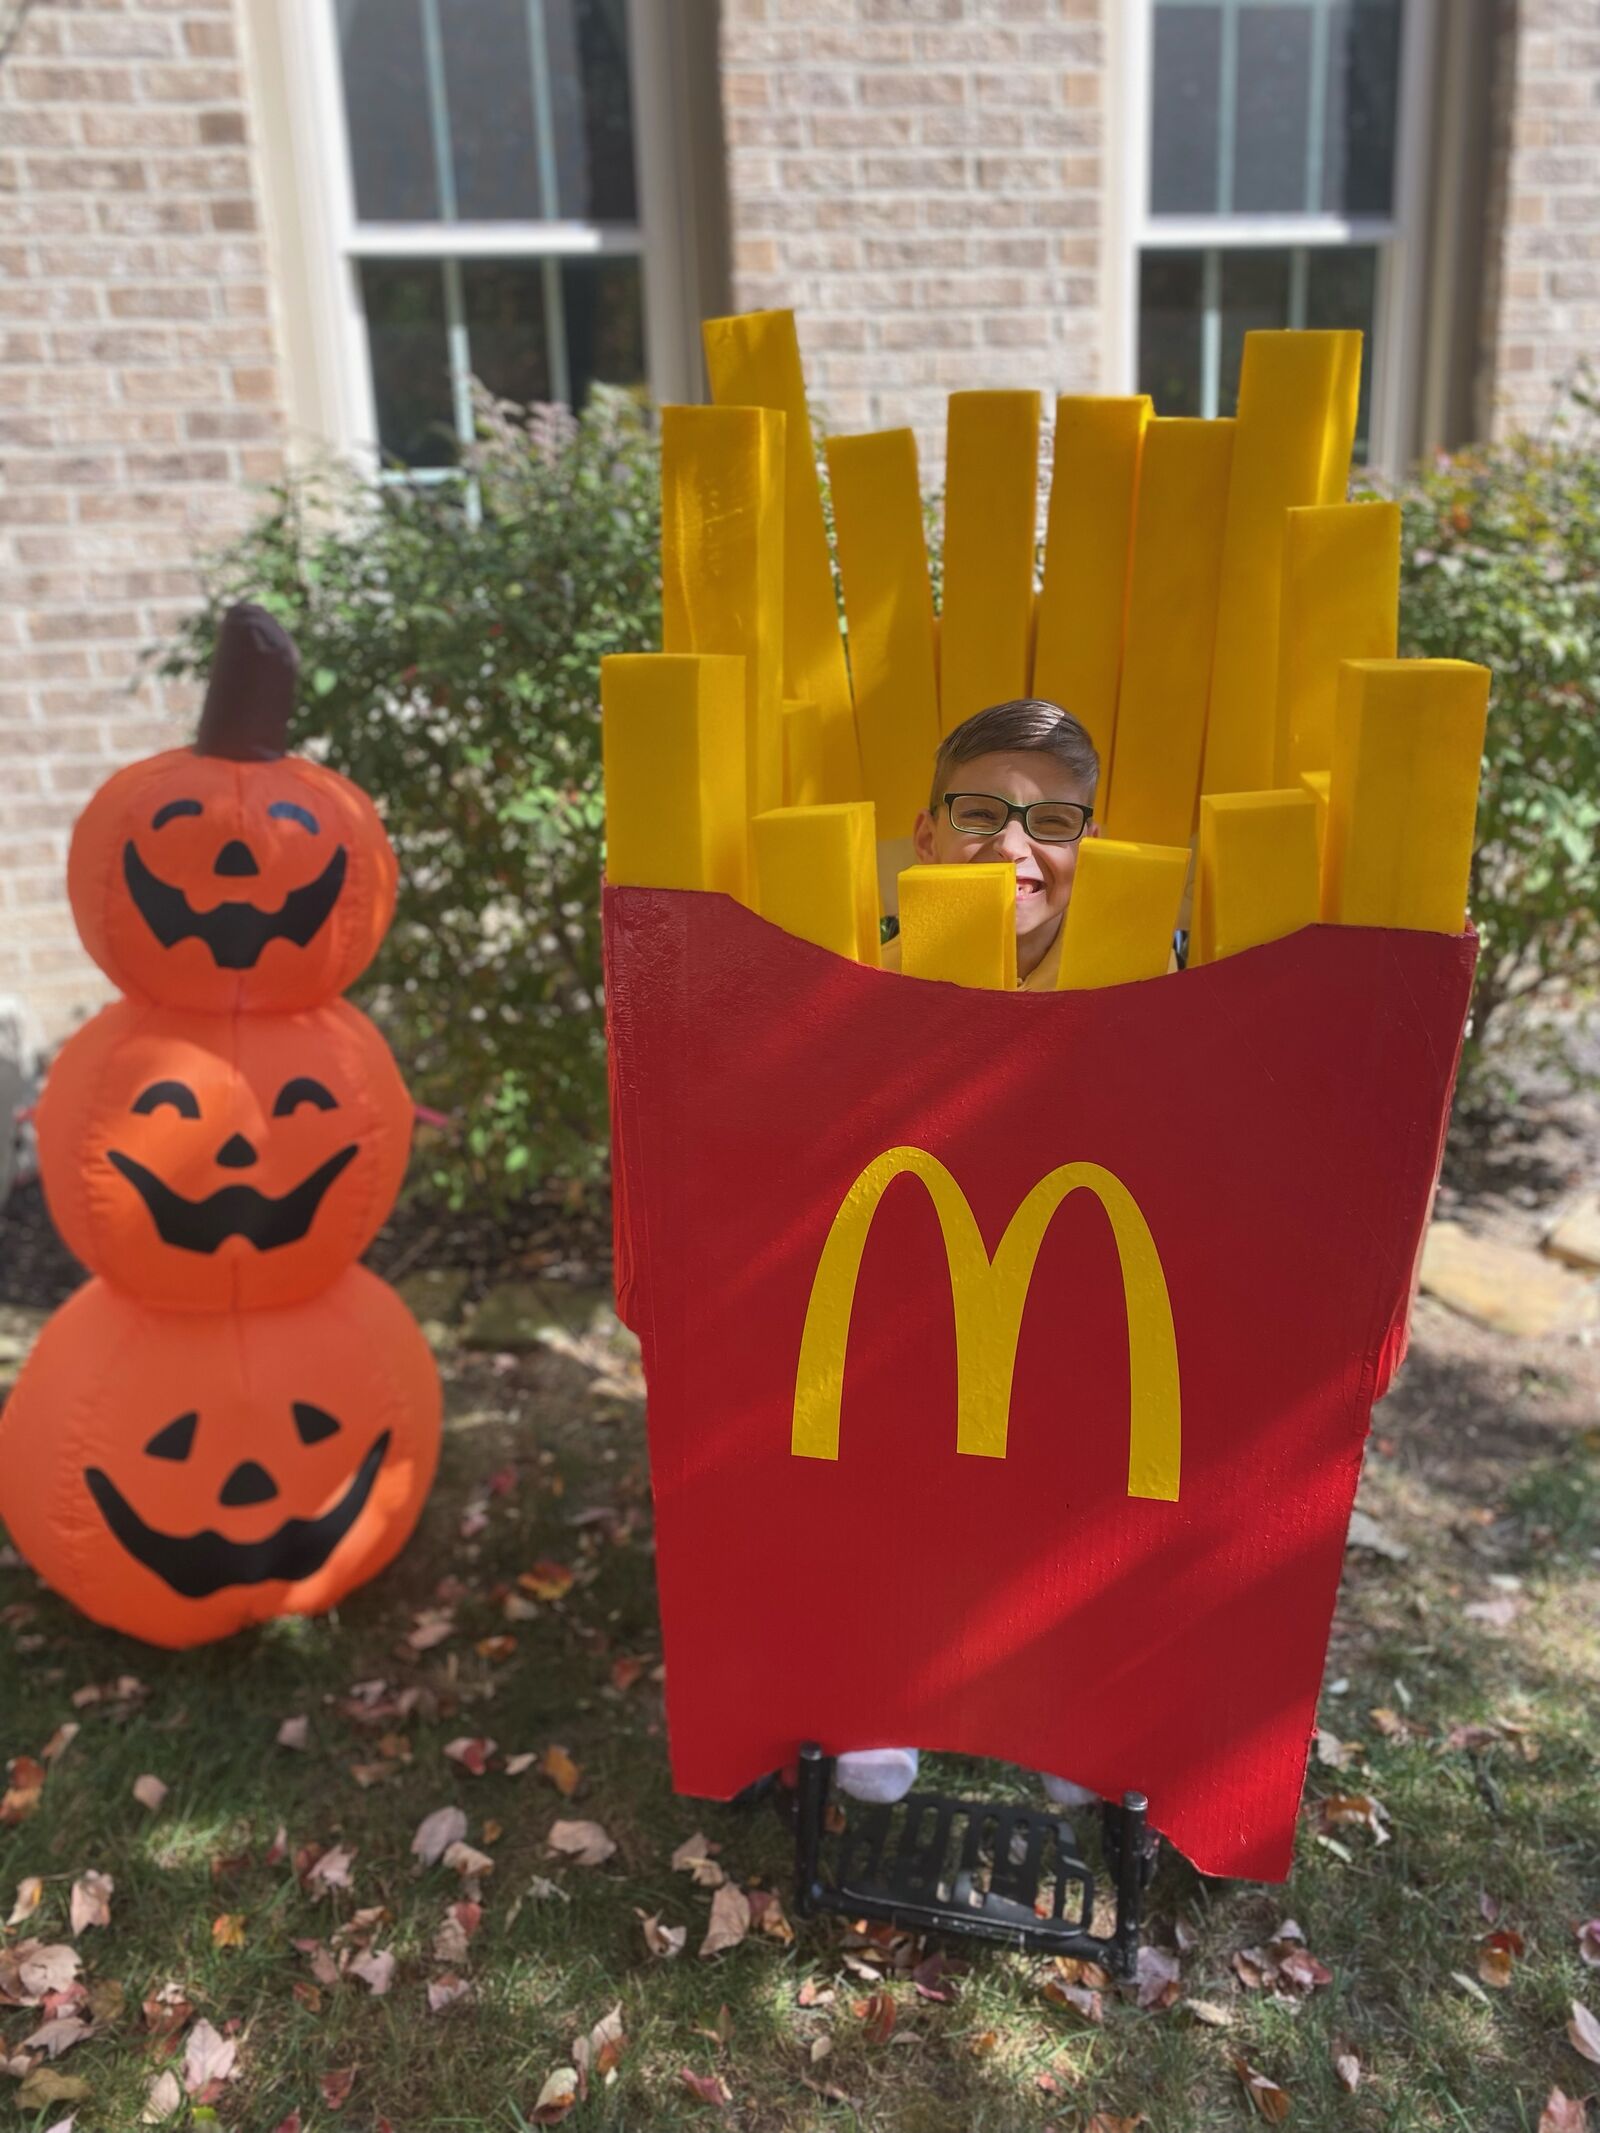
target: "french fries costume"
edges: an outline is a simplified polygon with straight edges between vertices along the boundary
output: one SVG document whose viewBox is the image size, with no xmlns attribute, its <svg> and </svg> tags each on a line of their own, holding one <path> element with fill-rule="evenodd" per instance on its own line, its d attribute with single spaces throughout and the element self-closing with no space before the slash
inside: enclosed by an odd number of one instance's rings
<svg viewBox="0 0 1600 2133">
<path fill-rule="evenodd" d="M 440 1422 L 438 1375 L 421 1332 L 394 1291 L 358 1265 L 404 1179 L 411 1129 L 410 1099 L 375 1027 L 338 995 L 372 959 L 394 910 L 395 858 L 370 799 L 332 770 L 284 753 L 297 661 L 290 639 L 264 610 L 243 605 L 225 616 L 197 743 L 124 768 L 92 797 L 73 835 L 68 886 L 84 945 L 125 993 L 67 1041 L 53 1065 L 37 1112 L 41 1168 L 49 1209 L 65 1241 L 95 1276 L 48 1322 L 0 1417 L 0 1519 L 38 1575 L 95 1620 L 156 1644 L 187 1647 L 278 1614 L 322 1611 L 388 1563 L 411 1533 L 436 1469 Z"/>
<path fill-rule="evenodd" d="M 1252 334 L 1235 420 L 1161 419 L 1142 398 L 1059 401 L 1041 586 L 1033 585 L 1040 407 L 1026 392 L 951 396 L 941 612 L 934 620 L 913 440 L 907 431 L 829 440 L 830 555 L 791 317 L 762 313 L 706 327 L 714 406 L 664 412 L 664 651 L 607 661 L 603 675 L 609 854 L 604 908 L 620 1306 L 644 1346 L 674 1780 L 685 1792 L 724 1797 L 817 1739 L 827 1752 L 898 1742 L 999 1757 L 1149 1800 L 1150 1820 L 1207 1873 L 1280 1879 L 1287 1870 L 1345 1537 L 1372 1409 L 1399 1358 L 1467 1008 L 1475 950 L 1464 909 L 1489 676 L 1466 663 L 1395 660 L 1399 530 L 1395 505 L 1345 501 L 1360 364 L 1356 334 Z M 1052 994 L 1017 993 L 1009 868 L 912 869 L 899 878 L 905 977 L 876 968 L 880 876 L 893 888 L 940 735 L 981 706 L 1031 692 L 1059 701 L 1089 727 L 1105 767 Z M 1193 854 L 1192 967 L 1166 974 Z"/>
</svg>

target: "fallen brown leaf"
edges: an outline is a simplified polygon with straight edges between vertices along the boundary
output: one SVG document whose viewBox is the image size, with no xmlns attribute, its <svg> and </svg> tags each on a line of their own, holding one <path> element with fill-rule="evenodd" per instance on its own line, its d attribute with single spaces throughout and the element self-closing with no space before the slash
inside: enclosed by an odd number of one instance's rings
<svg viewBox="0 0 1600 2133">
<path fill-rule="evenodd" d="M 444 1747 L 444 1755 L 477 1778 L 485 1774 L 490 1760 L 497 1750 L 497 1744 L 491 1737 L 457 1737 Z"/>
<path fill-rule="evenodd" d="M 1137 1958 L 1137 2003 L 1141 2008 L 1152 2011 L 1164 2010 L 1174 2004 L 1181 1993 L 1179 1958 L 1166 1951 L 1146 1945 L 1139 1948 Z"/>
<path fill-rule="evenodd" d="M 662 1925 L 660 1914 L 648 1914 L 636 1907 L 635 1914 L 640 1920 L 644 1939 L 649 1953 L 654 1957 L 670 1959 L 683 1953 L 687 1938 L 687 1927 Z"/>
<path fill-rule="evenodd" d="M 23 1923 L 39 1906 L 43 1896 L 44 1884 L 42 1877 L 29 1875 L 19 1882 L 12 1910 L 6 1922 L 8 1928 Z"/>
<path fill-rule="evenodd" d="M 697 1885 L 714 1889 L 721 1886 L 726 1876 L 713 1857 L 722 1847 L 709 1841 L 702 1832 L 696 1831 L 692 1836 L 682 1842 L 673 1853 L 670 1862 L 673 1870 L 689 1872 Z"/>
<path fill-rule="evenodd" d="M 147 1773 L 136 1778 L 132 1787 L 132 1795 L 137 1802 L 151 1812 L 158 1812 L 168 1796 L 170 1788 L 163 1780 L 152 1774 Z"/>
<path fill-rule="evenodd" d="M 427 2004 L 431 2013 L 439 2014 L 460 2003 L 472 1994 L 471 1982 L 453 1973 L 445 1973 L 429 1982 L 427 1989 Z"/>
<path fill-rule="evenodd" d="M 1330 1795 L 1321 1801 L 1319 1811 L 1321 1827 L 1326 1832 L 1338 1827 L 1359 1826 L 1367 1828 L 1379 1845 L 1389 1842 L 1388 1815 L 1381 1803 L 1371 1794 Z"/>
<path fill-rule="evenodd" d="M 1248 2099 L 1262 2118 L 1273 2124 L 1281 2124 L 1289 2117 L 1291 2102 L 1287 2091 L 1248 2063 L 1243 2057 L 1235 2055 L 1232 2066 L 1244 2087 Z"/>
<path fill-rule="evenodd" d="M 970 2038 L 968 2044 L 968 2050 L 975 2057 L 985 2057 L 994 2052 L 999 2045 L 999 2032 L 994 2029 L 987 2029 Z"/>
<path fill-rule="evenodd" d="M 351 1868 L 356 1855 L 354 1847 L 335 1845 L 319 1855 L 310 1866 L 304 1877 L 307 1888 L 313 1894 L 324 1894 L 336 1889 L 349 1889 L 352 1885 Z"/>
<path fill-rule="evenodd" d="M 564 1747 L 552 1744 L 546 1751 L 539 1764 L 540 1772 L 551 1781 L 564 1798 L 571 1798 L 577 1790 L 581 1777 L 581 1770 Z"/>
<path fill-rule="evenodd" d="M 1579 1925 L 1576 1930 L 1580 1960 L 1588 1967 L 1600 1967 L 1600 1919 L 1591 1919 Z"/>
<path fill-rule="evenodd" d="M 575 1572 L 560 1563 L 542 1559 L 517 1578 L 518 1585 L 535 1599 L 547 1601 L 561 1600 L 570 1591 L 575 1580 Z"/>
<path fill-rule="evenodd" d="M 242 1948 L 246 1942 L 246 1924 L 245 1915 L 223 1913 L 212 1920 L 211 1934 L 214 1944 L 219 1948 Z"/>
<path fill-rule="evenodd" d="M 1341 2040 L 1335 2040 L 1332 2052 L 1332 2064 L 1336 2079 L 1345 2093 L 1356 2093 L 1362 2077 L 1361 2061 L 1351 2046 Z"/>
<path fill-rule="evenodd" d="M 1537 2133 L 1588 2133 L 1589 2123 L 1586 2100 L 1569 2097 L 1558 2087 L 1551 2088 L 1538 2122 Z"/>
<path fill-rule="evenodd" d="M 1104 2021 L 1103 1995 L 1100 1991 L 1076 1982 L 1068 1982 L 1058 1978 L 1051 1978 L 1044 1983 L 1043 1991 L 1045 1999 L 1067 2007 L 1095 2026 L 1101 2026 Z"/>
<path fill-rule="evenodd" d="M 750 1929 L 752 1915 L 750 1903 L 744 1892 L 734 1883 L 724 1883 L 713 1895 L 708 1930 L 698 1952 L 703 1959 L 737 1945 L 744 1940 Z"/>
<path fill-rule="evenodd" d="M 348 1967 L 349 1973 L 365 1983 L 374 1997 L 385 1996 L 391 1988 L 397 1959 L 391 1951 L 379 1951 L 368 1948 L 351 1957 Z"/>
<path fill-rule="evenodd" d="M 862 2022 L 864 2035 L 868 2043 L 878 2045 L 887 2044 L 894 2030 L 897 2014 L 896 2004 L 890 1993 L 879 1991 L 862 2002 L 853 2003 L 853 2010 Z"/>
<path fill-rule="evenodd" d="M 65 1752 L 81 1729 L 77 1721 L 68 1721 L 59 1725 L 41 1751 L 41 1760 L 48 1766 L 53 1766 Z"/>
<path fill-rule="evenodd" d="M 618 1847 L 598 1823 L 586 1820 L 557 1820 L 551 1827 L 546 1840 L 548 1849 L 572 1858 L 577 1865 L 597 1866 L 614 1855 Z"/>
<path fill-rule="evenodd" d="M 1566 2027 L 1567 2036 L 1574 2049 L 1592 2063 L 1600 2064 L 1600 2022 L 1590 2010 L 1581 2003 L 1575 2000 L 1570 2003 L 1569 2017 Z"/>
<path fill-rule="evenodd" d="M 448 1846 L 443 1857 L 443 1864 L 459 1876 L 469 1895 L 476 1897 L 480 1880 L 494 1871 L 495 1861 L 486 1854 L 463 1842 L 457 1841 Z"/>
<path fill-rule="evenodd" d="M 183 2079 L 186 2091 L 192 2097 L 197 2097 L 214 2084 L 227 2082 L 234 2079 L 239 2046 L 236 2040 L 223 2037 L 206 2017 L 201 2016 L 189 2031 L 185 2044 Z"/>
<path fill-rule="evenodd" d="M 680 2069 L 680 2082 L 689 2095 L 703 2104 L 726 2108 L 732 2102 L 732 2094 L 727 2082 L 718 2074 L 699 2075 L 687 2067 Z"/>
<path fill-rule="evenodd" d="M 575 2068 L 563 2067 L 555 2070 L 544 2083 L 531 2115 L 532 2124 L 540 2126 L 558 2124 L 570 2111 L 578 2099 L 579 2077 Z"/>
<path fill-rule="evenodd" d="M 0 1826 L 14 1826 L 24 1820 L 36 1810 L 47 1774 L 44 1764 L 29 1756 L 23 1755 L 11 1759 L 7 1764 L 7 1787 L 0 1797 Z"/>
<path fill-rule="evenodd" d="M 328 2072 L 319 2077 L 318 2087 L 323 2100 L 331 2110 L 341 2109 L 353 2090 L 358 2069 L 352 2067 Z"/>
<path fill-rule="evenodd" d="M 78 2015 L 66 2014 L 51 2017 L 21 2041 L 20 2051 L 34 2053 L 53 2060 L 93 2033 L 93 2025 Z"/>
<path fill-rule="evenodd" d="M 175 2115 L 183 2107 L 184 2093 L 176 2072 L 169 2068 L 157 2075 L 148 2087 L 142 2121 L 146 2124 L 159 2124 Z"/>
<path fill-rule="evenodd" d="M 1229 2008 L 1219 2003 L 1201 1999 L 1186 1998 L 1178 2004 L 1181 2010 L 1206 2027 L 1227 2028 L 1233 2026 L 1234 2014 Z"/>
<path fill-rule="evenodd" d="M 88 1869 L 72 1883 L 70 1901 L 70 1921 L 72 1934 L 77 1937 L 90 1927 L 109 1927 L 111 1922 L 110 1902 L 115 1887 L 112 1876 L 94 1869 Z"/>
<path fill-rule="evenodd" d="M 304 1751 L 308 1745 L 308 1718 L 303 1715 L 295 1715 L 285 1719 L 280 1725 L 275 1736 L 277 1745 L 291 1750 Z"/>
<path fill-rule="evenodd" d="M 1096 2113 L 1087 2122 L 1084 2133 L 1137 2133 L 1138 2128 L 1148 2123 L 1143 2113 L 1131 2116 Z"/>
<path fill-rule="evenodd" d="M 746 1892 L 751 1911 L 752 1923 L 755 1930 L 785 1946 L 792 1945 L 795 1937 L 794 1931 L 785 1914 L 780 1900 L 774 1891 L 752 1888 Z M 929 1997 L 948 1997 L 948 1995 L 930 1994 Z"/>
<path fill-rule="evenodd" d="M 420 1823 L 412 1839 L 411 1850 L 422 1866 L 428 1867 L 437 1863 L 451 1845 L 465 1838 L 468 1825 L 466 1815 L 459 1807 L 452 1805 L 434 1811 Z"/>
<path fill-rule="evenodd" d="M 572 2058 L 580 2078 L 580 2092 L 585 2090 L 590 2079 L 612 2080 L 626 2047 L 620 2001 L 595 2023 L 586 2035 L 575 2039 L 572 2049 Z"/>
<path fill-rule="evenodd" d="M 1500 1990 L 1508 1989 L 1512 1981 L 1514 1961 L 1524 1952 L 1524 1943 L 1521 1935 L 1509 1930 L 1499 1930 L 1485 1937 L 1480 1943 L 1477 1962 L 1477 1975 L 1484 1984 Z"/>
</svg>

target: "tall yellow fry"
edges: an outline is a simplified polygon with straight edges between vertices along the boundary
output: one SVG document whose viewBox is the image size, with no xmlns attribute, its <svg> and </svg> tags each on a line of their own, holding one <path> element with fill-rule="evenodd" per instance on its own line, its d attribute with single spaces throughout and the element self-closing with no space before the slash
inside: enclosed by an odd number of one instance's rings
<svg viewBox="0 0 1600 2133">
<path fill-rule="evenodd" d="M 1341 669 L 1322 876 L 1321 915 L 1330 922 L 1458 933 L 1464 928 L 1490 676 L 1483 666 L 1452 660 L 1351 660 Z"/>
<path fill-rule="evenodd" d="M 1400 511 L 1397 503 L 1375 501 L 1291 508 L 1285 516 L 1276 724 L 1276 785 L 1293 788 L 1305 771 L 1325 770 L 1331 762 L 1339 667 L 1344 659 L 1393 657 L 1396 651 L 1400 564 Z"/>
<path fill-rule="evenodd" d="M 782 808 L 757 817 L 752 827 L 760 914 L 792 934 L 874 968 L 879 962 L 874 824 L 870 803 L 856 802 Z"/>
<path fill-rule="evenodd" d="M 608 655 L 601 663 L 602 737 L 606 807 L 606 877 L 612 885 L 722 891 L 748 901 L 744 662 L 733 656 L 655 654 Z"/>
<path fill-rule="evenodd" d="M 1063 706 L 1087 728 L 1107 766 L 1113 753 L 1141 449 L 1152 406 L 1148 397 L 1061 397 L 1056 402 L 1053 463 L 1042 588 L 1037 605 L 1031 693 Z"/>
<path fill-rule="evenodd" d="M 1190 963 L 1208 963 L 1285 936 L 1317 921 L 1319 861 L 1316 800 L 1307 792 L 1267 791 L 1203 797 L 1200 807 L 1196 924 L 1190 946 Z"/>
<path fill-rule="evenodd" d="M 1032 622 L 1038 479 L 1039 396 L 1035 392 L 953 392 L 948 402 L 943 598 L 940 622 L 940 700 L 942 728 L 946 733 L 981 708 L 1028 693 Z"/>
<path fill-rule="evenodd" d="M 899 908 L 902 974 L 987 989 L 1016 989 L 1015 869 L 1009 864 L 976 862 L 942 866 L 913 866 L 899 876 Z"/>
<path fill-rule="evenodd" d="M 1081 842 L 1071 900 L 1063 922 L 1063 938 L 1057 985 L 1061 990 L 1099 987 L 1159 976 L 1167 972 L 1191 856 L 1187 847 L 1167 847 L 1097 838 Z"/>
</svg>

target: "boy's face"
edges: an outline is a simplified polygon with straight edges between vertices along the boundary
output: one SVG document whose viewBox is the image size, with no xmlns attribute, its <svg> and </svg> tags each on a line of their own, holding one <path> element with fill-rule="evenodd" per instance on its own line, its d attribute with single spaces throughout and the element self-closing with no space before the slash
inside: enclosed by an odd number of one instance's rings
<svg viewBox="0 0 1600 2133">
<path fill-rule="evenodd" d="M 920 863 L 1009 862 L 1016 867 L 1016 924 L 1019 941 L 1059 925 L 1070 900 L 1080 843 L 1041 843 L 1030 840 L 1016 818 L 993 837 L 980 837 L 954 830 L 942 805 L 934 812 L 920 812 L 912 839 Z M 953 767 L 945 784 L 947 790 L 992 794 L 1020 806 L 1043 800 L 1093 804 L 1093 789 L 1067 771 L 1055 757 L 1041 750 L 988 753 Z M 1097 834 L 1096 825 L 1090 824 L 1084 835 Z"/>
</svg>

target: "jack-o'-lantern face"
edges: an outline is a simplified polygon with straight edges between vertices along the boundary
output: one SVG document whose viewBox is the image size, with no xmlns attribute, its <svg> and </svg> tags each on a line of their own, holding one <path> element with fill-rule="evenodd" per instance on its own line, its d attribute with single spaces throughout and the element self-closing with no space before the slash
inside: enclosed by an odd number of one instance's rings
<svg viewBox="0 0 1600 2133">
<path fill-rule="evenodd" d="M 39 1575 L 96 1620 L 163 1645 L 206 1641 L 277 1613 L 320 1611 L 393 1557 L 413 1527 L 436 1467 L 440 1409 L 437 1373 L 419 1330 L 394 1292 L 363 1269 L 351 1268 L 322 1297 L 283 1309 L 191 1318 L 175 1339 L 171 1319 L 92 1281 L 49 1323 L 0 1419 L 0 1518 Z"/>
<path fill-rule="evenodd" d="M 123 990 L 161 1004 L 212 1013 L 241 1009 L 277 1011 L 312 1005 L 342 992 L 370 961 L 392 916 L 396 881 L 394 857 L 370 799 L 332 770 L 282 753 L 294 672 L 292 644 L 260 610 L 235 609 L 225 626 L 197 748 L 172 750 L 129 766 L 94 794 L 75 829 L 69 863 L 69 893 L 80 932 L 91 954 Z M 263 738 L 259 717 L 263 693 L 273 698 L 271 732 Z"/>
<path fill-rule="evenodd" d="M 410 1140 L 411 1106 L 387 1046 L 368 1021 L 343 1001 L 291 1015 L 218 1018 L 115 1002 L 67 1042 L 50 1072 L 38 1112 L 41 1170 L 51 1212 L 68 1246 L 91 1268 L 137 1297 L 171 1308 L 215 1310 L 287 1303 L 309 1295 L 339 1274 L 370 1242 L 402 1183 Z"/>
</svg>

